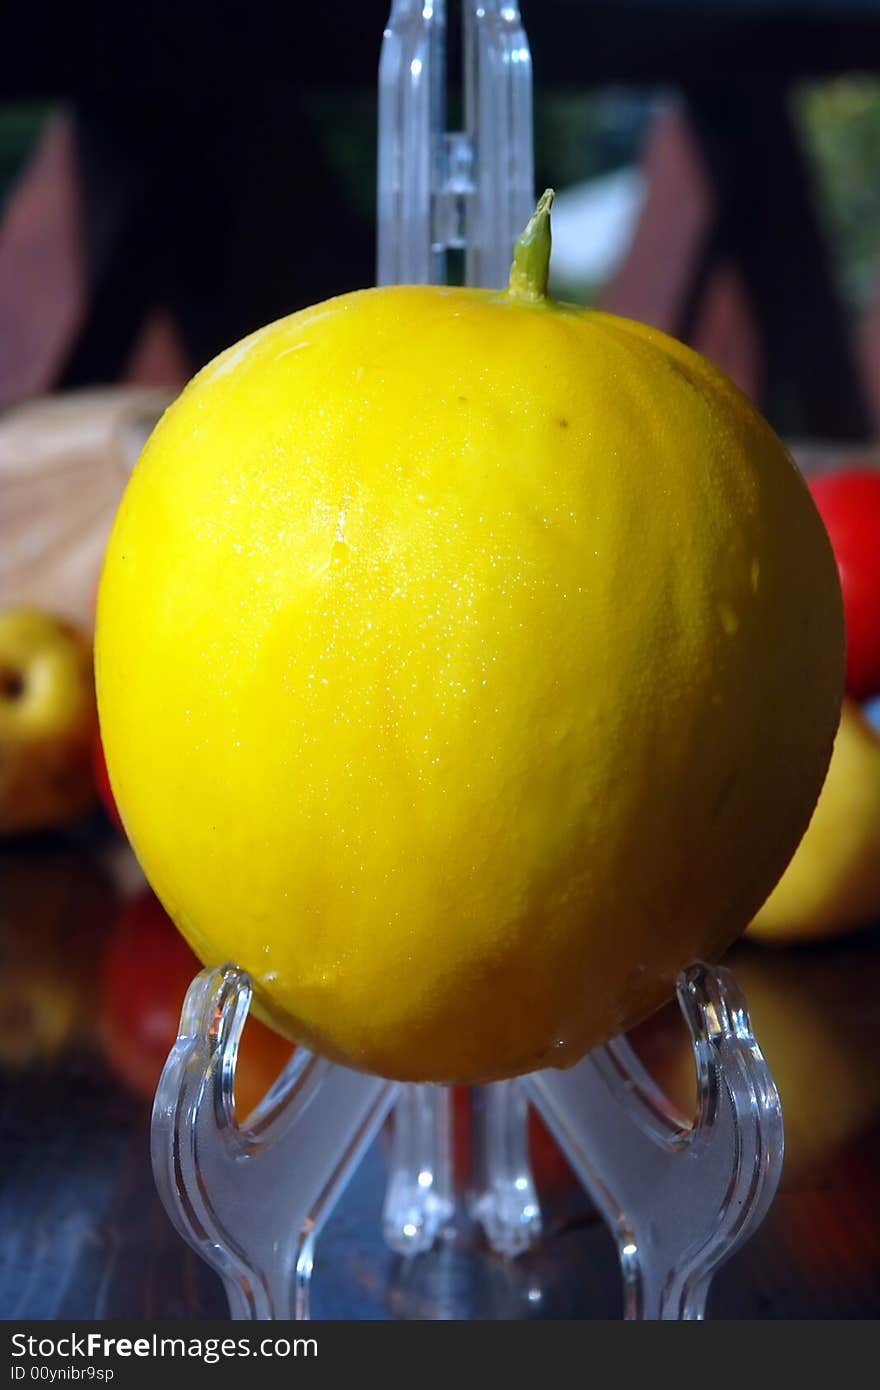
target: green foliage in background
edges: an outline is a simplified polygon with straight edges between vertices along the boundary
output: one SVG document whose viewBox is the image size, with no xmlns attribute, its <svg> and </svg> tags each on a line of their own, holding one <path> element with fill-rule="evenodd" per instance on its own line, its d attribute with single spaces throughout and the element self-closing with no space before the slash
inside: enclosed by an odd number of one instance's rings
<svg viewBox="0 0 880 1390">
<path fill-rule="evenodd" d="M 316 87 L 307 89 L 303 95 L 303 106 L 327 162 L 354 212 L 370 227 L 375 222 L 377 97 L 373 88 L 353 88 Z"/>
<path fill-rule="evenodd" d="M 560 189 L 610 171 L 636 160 L 655 106 L 654 96 L 623 89 L 609 89 L 598 93 L 562 89 L 535 93 L 536 186 L 552 185 Z M 304 96 L 304 107 L 328 161 L 358 214 L 372 221 L 375 207 L 377 101 L 374 89 L 309 88 Z M 453 108 L 448 115 L 452 126 L 458 114 Z"/>
<path fill-rule="evenodd" d="M 53 108 L 41 103 L 0 106 L 0 212 L 4 208 L 9 195 L 38 141 Z"/>
<path fill-rule="evenodd" d="M 880 270 L 880 81 L 866 77 L 847 77 L 803 86 L 796 95 L 795 113 L 814 172 L 819 207 L 834 255 L 843 294 L 856 315 L 865 308 Z M 619 89 L 592 91 L 539 89 L 535 95 L 536 185 L 562 189 L 637 161 L 657 106 L 656 93 Z M 325 157 L 367 233 L 371 235 L 375 214 L 376 139 L 376 94 L 373 88 L 313 88 L 304 94 L 305 106 Z M 53 108 L 44 102 L 0 107 L 0 211 L 33 152 Z"/>
<path fill-rule="evenodd" d="M 880 82 L 866 77 L 848 77 L 811 85 L 798 92 L 795 109 L 813 168 L 821 214 L 837 266 L 839 282 L 848 304 L 857 314 L 864 310 L 870 298 L 872 285 L 880 273 Z"/>
<path fill-rule="evenodd" d="M 535 92 L 536 187 L 553 186 L 560 190 L 637 162 L 657 105 L 657 96 L 654 92 L 621 88 L 610 88 L 598 92 L 563 89 Z"/>
</svg>

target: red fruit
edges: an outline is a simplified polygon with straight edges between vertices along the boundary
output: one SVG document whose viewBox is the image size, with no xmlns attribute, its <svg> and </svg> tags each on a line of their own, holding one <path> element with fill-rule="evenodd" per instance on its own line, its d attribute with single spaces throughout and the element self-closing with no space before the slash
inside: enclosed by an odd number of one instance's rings
<svg viewBox="0 0 880 1390">
<path fill-rule="evenodd" d="M 122 911 L 104 957 L 103 984 L 103 1042 L 110 1064 L 133 1090 L 151 1099 L 177 1033 L 182 1004 L 189 985 L 202 966 L 153 894 L 148 891 L 129 902 Z M 293 1050 L 292 1045 L 250 1016 L 243 1032 L 236 1071 L 236 1106 L 242 1117 L 255 1107 L 286 1064 Z"/>
<path fill-rule="evenodd" d="M 116 827 L 124 832 L 124 828 L 115 801 L 109 780 L 100 734 L 96 734 L 93 749 L 93 769 L 95 783 L 100 800 L 107 814 Z"/>
<path fill-rule="evenodd" d="M 838 566 L 844 602 L 847 646 L 846 682 L 847 692 L 860 701 L 880 691 L 880 470 L 853 469 L 817 476 L 809 480 L 810 490 L 827 529 Z"/>
</svg>

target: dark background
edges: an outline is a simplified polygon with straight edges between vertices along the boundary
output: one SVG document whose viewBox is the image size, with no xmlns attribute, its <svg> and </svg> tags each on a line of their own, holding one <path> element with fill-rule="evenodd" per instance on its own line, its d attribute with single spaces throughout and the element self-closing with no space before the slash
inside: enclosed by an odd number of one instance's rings
<svg viewBox="0 0 880 1390">
<path fill-rule="evenodd" d="M 254 327 L 296 307 L 371 282 L 374 272 L 375 79 L 386 4 L 333 2 L 319 5 L 156 5 L 133 12 L 116 5 L 16 7 L 4 27 L 0 172 L 6 167 L 7 199 L 52 121 L 65 123 L 64 150 L 55 156 L 74 184 L 76 263 L 83 303 L 74 329 L 51 333 L 52 302 L 38 303 L 40 265 L 65 239 L 43 219 L 26 268 L 0 255 L 0 309 L 7 300 L 7 323 L 26 279 L 30 315 L 48 320 L 41 339 L 31 326 L 25 348 L 5 333 L 0 361 L 0 401 L 10 405 L 40 390 L 131 378 L 145 323 L 158 313 L 173 326 L 174 345 L 149 371 L 173 384 Z M 723 359 L 785 433 L 836 439 L 869 439 L 876 425 L 876 246 L 880 222 L 870 161 L 880 139 L 875 79 L 880 63 L 877 4 L 782 0 L 541 1 L 525 7 L 535 70 L 537 182 L 561 187 L 622 164 L 650 161 L 662 117 L 681 116 L 659 145 L 665 165 L 632 259 L 610 285 L 574 288 L 671 331 L 725 359 L 724 335 L 744 338 L 739 315 L 754 338 L 750 365 Z M 736 301 L 711 328 L 703 322 L 720 275 L 734 274 Z M 645 277 L 655 280 L 658 257 L 676 283 L 673 302 L 659 304 Z M 450 22 L 450 72 L 457 72 L 458 25 Z M 822 83 L 832 94 L 820 111 Z"/>
</svg>

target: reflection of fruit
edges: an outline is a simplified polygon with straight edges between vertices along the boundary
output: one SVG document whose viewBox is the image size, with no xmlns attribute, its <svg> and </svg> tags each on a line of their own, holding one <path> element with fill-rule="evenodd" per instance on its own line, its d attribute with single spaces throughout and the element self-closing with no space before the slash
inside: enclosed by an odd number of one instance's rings
<svg viewBox="0 0 880 1390">
<path fill-rule="evenodd" d="M 92 1041 L 96 1014 L 96 964 L 117 902 L 112 886 L 98 865 L 81 850 L 43 846 L 38 851 L 31 846 L 5 847 L 0 852 L 0 1065 L 21 1067 L 54 1059 L 65 1047 Z"/>
<path fill-rule="evenodd" d="M 93 767 L 95 784 L 99 799 L 106 813 L 114 825 L 120 830 L 124 830 L 110 785 L 100 734 L 96 732 L 93 747 Z"/>
<path fill-rule="evenodd" d="M 786 872 L 756 916 L 749 930 L 751 936 L 769 939 L 797 939 L 835 934 L 880 919 L 880 736 L 849 699 L 844 704 L 830 766 L 813 818 Z"/>
<path fill-rule="evenodd" d="M 810 482 L 811 491 L 827 528 L 837 560 L 844 600 L 847 641 L 847 691 L 859 699 L 880 691 L 880 470 L 853 469 L 814 477 Z"/>
<path fill-rule="evenodd" d="M 66 622 L 32 609 L 12 609 L 0 614 L 0 834 L 46 828 L 69 821 L 89 809 L 95 799 L 91 767 L 91 746 L 96 726 L 90 643 L 85 636 Z"/>
<path fill-rule="evenodd" d="M 838 716 L 843 666 L 841 601 L 832 555 L 808 492 L 777 439 L 735 389 L 693 352 L 642 326 L 552 304 L 541 296 L 549 245 L 544 208 L 518 252 L 512 293 L 401 286 L 344 297 L 268 327 L 206 367 L 162 420 L 137 466 L 108 547 L 98 607 L 98 678 L 105 751 L 117 802 L 147 874 L 203 960 L 236 959 L 255 976 L 260 1004 L 281 1028 L 343 1061 L 395 1077 L 470 1080 L 575 1060 L 584 1049 L 659 1003 L 682 963 L 720 950 L 747 922 L 797 844 L 822 780 Z"/>
<path fill-rule="evenodd" d="M 806 951 L 764 951 L 739 945 L 729 962 L 746 996 L 756 1036 L 771 1069 L 781 1097 L 785 1129 L 784 1187 L 808 1179 L 845 1144 L 866 1129 L 880 1112 L 880 1069 L 870 1061 L 876 1054 L 875 1013 L 877 941 L 861 939 Z M 671 1009 L 642 1025 L 634 1039 L 640 1055 L 663 1089 L 684 1113 L 692 1115 L 695 1090 L 692 1054 L 682 1019 Z"/>
<path fill-rule="evenodd" d="M 108 944 L 104 964 L 104 1043 L 110 1063 L 135 1091 L 151 1099 L 168 1054 L 175 1040 L 186 990 L 201 966 L 151 892 L 145 892 L 127 905 Z M 268 1089 L 291 1056 L 291 1045 L 253 1018 L 248 1020 L 241 1044 L 236 1072 L 236 1102 L 241 1115 L 250 1112 Z"/>
</svg>

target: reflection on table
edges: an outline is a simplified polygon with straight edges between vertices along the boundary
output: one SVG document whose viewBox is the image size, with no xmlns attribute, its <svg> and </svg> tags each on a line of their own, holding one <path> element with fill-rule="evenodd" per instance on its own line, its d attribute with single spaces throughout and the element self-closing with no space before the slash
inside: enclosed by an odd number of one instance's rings
<svg viewBox="0 0 880 1390">
<path fill-rule="evenodd" d="M 129 851 L 98 823 L 72 839 L 33 839 L 0 850 L 0 1236 L 0 1314 L 7 1318 L 65 1318 L 226 1316 L 220 1283 L 174 1233 L 155 1194 L 149 1163 L 149 1111 L 156 1079 L 177 1027 L 180 1003 L 197 963 L 145 888 Z M 749 998 L 757 1033 L 779 1084 L 786 1118 L 787 1154 L 782 1188 L 762 1231 L 718 1276 L 709 1303 L 712 1317 L 870 1317 L 880 1309 L 880 1082 L 877 1036 L 880 1019 L 880 934 L 871 931 L 826 945 L 784 950 L 741 944 L 729 959 Z M 388 1134 L 380 1136 L 340 1201 L 319 1241 L 314 1282 L 315 1317 L 597 1318 L 620 1315 L 620 1286 L 612 1242 L 549 1136 L 533 1116 L 532 1151 L 548 1234 L 540 1247 L 513 1263 L 489 1253 L 463 1215 L 452 1237 L 429 1255 L 405 1262 L 385 1249 L 379 1232 Z M 686 1114 L 693 1102 L 693 1072 L 688 1041 L 679 1014 L 671 1005 L 637 1030 L 633 1040 L 646 1065 Z M 252 1020 L 243 1043 L 237 1101 L 245 1113 L 273 1080 L 291 1052 L 289 1045 Z M 456 1180 L 462 1192 L 467 1184 L 466 1096 L 456 1095 Z"/>
</svg>

